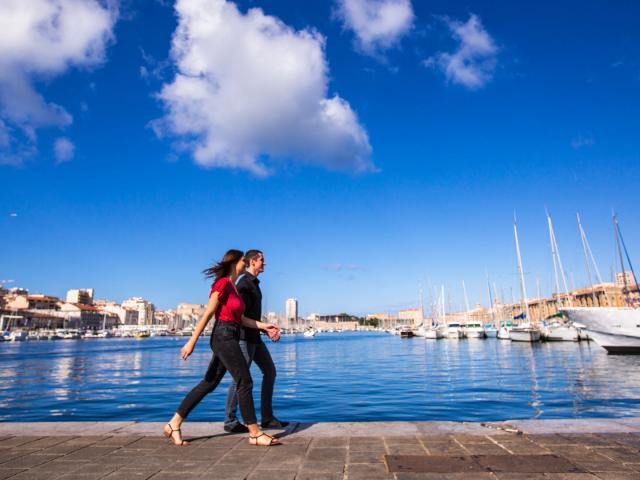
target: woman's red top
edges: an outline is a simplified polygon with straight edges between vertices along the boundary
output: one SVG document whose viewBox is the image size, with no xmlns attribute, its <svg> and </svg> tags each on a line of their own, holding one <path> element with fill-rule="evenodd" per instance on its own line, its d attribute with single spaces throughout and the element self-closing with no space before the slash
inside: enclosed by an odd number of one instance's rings
<svg viewBox="0 0 640 480">
<path fill-rule="evenodd" d="M 220 320 L 228 322 L 232 322 L 242 324 L 242 318 L 245 308 L 244 302 L 238 294 L 237 290 L 228 277 L 223 277 L 215 282 L 211 288 L 210 297 L 214 292 L 218 292 L 218 296 L 219 304 L 216 310 L 215 315 L 216 320 Z"/>
</svg>

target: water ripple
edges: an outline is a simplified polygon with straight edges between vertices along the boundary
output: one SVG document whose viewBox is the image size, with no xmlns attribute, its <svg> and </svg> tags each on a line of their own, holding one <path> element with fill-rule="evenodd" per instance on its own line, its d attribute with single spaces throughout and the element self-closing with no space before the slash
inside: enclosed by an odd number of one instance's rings
<svg viewBox="0 0 640 480">
<path fill-rule="evenodd" d="M 395 336 L 372 334 L 320 334 L 314 338 L 286 337 L 278 344 L 268 344 L 278 370 L 274 407 L 281 418 L 302 421 L 431 420 L 485 421 L 524 418 L 575 418 L 640 416 L 640 357 L 609 356 L 596 345 L 585 343 L 522 344 L 491 340 L 441 341 L 403 340 Z M 162 421 L 173 412 L 185 393 L 199 381 L 209 362 L 211 353 L 206 340 L 201 342 L 188 362 L 179 359 L 179 350 L 186 338 L 151 338 L 143 341 L 128 339 L 10 343 L 0 344 L 0 421 L 94 420 Z M 191 420 L 222 421 L 229 376 L 192 414 Z M 256 393 L 261 388 L 261 374 L 255 366 L 252 370 Z M 255 397 L 259 413 L 259 395 Z"/>
</svg>

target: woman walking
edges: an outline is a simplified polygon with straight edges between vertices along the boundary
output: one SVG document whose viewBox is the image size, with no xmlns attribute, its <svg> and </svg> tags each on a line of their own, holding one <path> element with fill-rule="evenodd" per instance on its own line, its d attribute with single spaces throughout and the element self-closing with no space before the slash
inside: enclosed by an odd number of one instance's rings
<svg viewBox="0 0 640 480">
<path fill-rule="evenodd" d="M 244 304 L 235 286 L 236 279 L 244 272 L 245 264 L 243 253 L 238 250 L 228 250 L 220 262 L 204 271 L 207 277 L 214 279 L 206 309 L 189 340 L 181 350 L 181 356 L 185 360 L 191 355 L 201 334 L 214 314 L 216 320 L 210 342 L 214 354 L 202 381 L 186 395 L 171 420 L 164 428 L 164 435 L 172 440 L 175 445 L 182 446 L 189 444 L 182 439 L 181 424 L 195 406 L 208 394 L 216 388 L 228 369 L 237 385 L 238 404 L 243 418 L 249 430 L 249 443 L 258 446 L 280 445 L 278 440 L 261 431 L 257 423 L 252 393 L 253 382 L 246 362 L 239 346 L 239 341 L 241 326 L 264 330 L 273 341 L 279 339 L 279 330 L 277 326 L 250 319 L 244 316 Z"/>
</svg>

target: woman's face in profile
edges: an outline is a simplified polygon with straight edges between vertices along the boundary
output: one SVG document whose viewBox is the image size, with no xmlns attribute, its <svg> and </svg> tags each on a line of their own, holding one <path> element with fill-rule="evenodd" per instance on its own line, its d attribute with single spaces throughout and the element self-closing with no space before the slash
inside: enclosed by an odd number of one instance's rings
<svg viewBox="0 0 640 480">
<path fill-rule="evenodd" d="M 236 264 L 236 275 L 238 276 L 244 273 L 246 265 L 245 261 L 245 257 L 244 256 L 240 258 Z"/>
</svg>

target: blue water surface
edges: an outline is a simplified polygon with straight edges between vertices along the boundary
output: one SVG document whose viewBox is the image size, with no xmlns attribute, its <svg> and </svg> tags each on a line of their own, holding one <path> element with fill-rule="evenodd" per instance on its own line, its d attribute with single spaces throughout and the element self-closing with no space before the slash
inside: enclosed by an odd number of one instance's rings
<svg viewBox="0 0 640 480">
<path fill-rule="evenodd" d="M 568 418 L 640 416 L 640 356 L 610 356 L 594 343 L 515 343 L 493 339 L 445 340 L 404 339 L 383 333 L 322 333 L 313 338 L 286 336 L 278 343 L 267 342 L 278 370 L 274 404 L 275 414 L 282 419 L 309 422 L 329 421 L 436 420 L 483 421 L 534 418 Z M 193 355 L 186 361 L 180 360 L 179 349 L 187 339 L 182 337 L 157 337 L 140 340 L 120 339 L 7 342 L 0 344 L 0 421 L 117 421 L 121 420 L 164 421 L 171 415 L 183 397 L 201 378 L 211 357 L 207 339 L 201 339 Z M 222 421 L 229 379 L 228 374 L 220 386 L 191 413 L 190 421 Z M 261 381 L 260 371 L 253 366 L 254 392 L 259 392 Z M 254 395 L 258 413 L 260 395 Z"/>
</svg>

